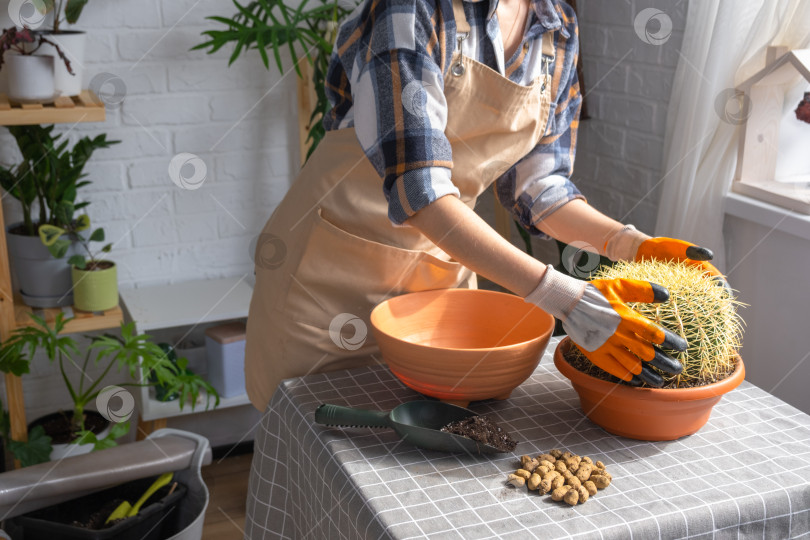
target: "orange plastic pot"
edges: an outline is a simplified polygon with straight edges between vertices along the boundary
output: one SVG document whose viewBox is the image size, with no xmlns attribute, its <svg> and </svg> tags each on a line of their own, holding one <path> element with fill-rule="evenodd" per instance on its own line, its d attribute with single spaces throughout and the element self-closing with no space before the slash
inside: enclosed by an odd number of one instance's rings
<svg viewBox="0 0 810 540">
<path fill-rule="evenodd" d="M 529 377 L 537 366 L 550 338 L 555 323 L 552 316 L 514 295 L 484 290 L 446 289 L 405 294 L 382 302 L 371 313 L 370 321 L 383 358 L 392 372 L 407 386 L 423 394 L 448 402 L 465 406 L 471 401 L 508 398 L 512 391 Z"/>
<path fill-rule="evenodd" d="M 672 440 L 695 433 L 707 423 L 714 405 L 726 394 L 741 384 L 745 376 L 745 370 L 742 358 L 738 357 L 736 370 L 727 378 L 715 383 L 699 387 L 676 389 L 637 388 L 601 380 L 581 372 L 570 365 L 563 357 L 573 344 L 567 337 L 557 345 L 554 356 L 554 363 L 558 370 L 570 380 L 580 399 L 581 406 L 587 417 L 610 433 L 634 439 L 649 441 L 659 441 Z"/>
</svg>

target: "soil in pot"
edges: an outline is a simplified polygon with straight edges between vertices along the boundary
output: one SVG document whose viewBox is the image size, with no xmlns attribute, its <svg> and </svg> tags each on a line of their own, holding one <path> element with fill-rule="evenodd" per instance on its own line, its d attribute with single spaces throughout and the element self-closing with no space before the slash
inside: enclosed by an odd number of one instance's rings
<svg viewBox="0 0 810 540">
<path fill-rule="evenodd" d="M 29 430 L 39 425 L 42 426 L 46 434 L 50 436 L 52 444 L 67 444 L 72 442 L 76 437 L 71 425 L 73 413 L 72 411 L 60 411 L 40 418 L 34 421 L 29 424 Z M 92 431 L 96 436 L 100 433 L 109 425 L 109 421 L 105 419 L 102 415 L 94 411 L 85 411 L 85 429 Z"/>
<path fill-rule="evenodd" d="M 440 431 L 456 434 L 494 447 L 503 452 L 510 452 L 514 450 L 517 444 L 506 431 L 485 416 L 472 416 L 461 420 L 450 423 L 440 429 Z"/>
<path fill-rule="evenodd" d="M 563 357 L 571 366 L 581 372 L 601 380 L 626 386 L 634 386 L 606 372 L 594 364 L 576 347 L 572 346 L 568 350 L 564 352 Z M 698 387 L 722 381 L 732 375 L 733 369 L 727 372 L 720 372 L 711 378 L 703 381 L 693 380 L 678 381 L 677 379 L 672 379 L 660 388 L 665 389 L 688 388 Z M 641 387 L 648 387 L 643 382 Z"/>
</svg>

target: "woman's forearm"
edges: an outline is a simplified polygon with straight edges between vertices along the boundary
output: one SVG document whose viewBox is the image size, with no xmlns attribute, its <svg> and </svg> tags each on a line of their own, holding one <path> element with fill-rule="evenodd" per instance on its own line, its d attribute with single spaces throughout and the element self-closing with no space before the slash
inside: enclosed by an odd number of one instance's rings
<svg viewBox="0 0 810 540">
<path fill-rule="evenodd" d="M 576 199 L 565 204 L 537 225 L 541 231 L 562 242 L 568 244 L 575 242 L 583 242 L 591 246 L 601 255 L 605 255 L 605 244 L 612 235 L 622 228 L 623 224 L 606 216 L 582 200 Z"/>
<path fill-rule="evenodd" d="M 523 297 L 527 295 L 535 289 L 545 273 L 545 264 L 526 254 L 505 240 L 472 210 L 455 196 L 445 196 L 422 209 L 406 222 L 416 228 L 454 259 L 475 272 Z"/>
</svg>

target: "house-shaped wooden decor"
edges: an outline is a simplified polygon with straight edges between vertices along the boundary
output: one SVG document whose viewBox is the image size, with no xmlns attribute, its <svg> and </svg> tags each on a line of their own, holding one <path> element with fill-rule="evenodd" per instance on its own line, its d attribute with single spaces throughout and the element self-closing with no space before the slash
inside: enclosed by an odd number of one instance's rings
<svg viewBox="0 0 810 540">
<path fill-rule="evenodd" d="M 779 146 L 780 124 L 782 119 L 786 85 L 794 81 L 797 73 L 810 83 L 810 49 L 789 50 L 785 47 L 769 47 L 765 67 L 737 87 L 747 109 L 746 114 L 750 114 L 743 124 L 735 176 L 732 186 L 733 191 L 757 198 L 805 214 L 810 214 L 810 176 L 794 178 L 789 183 L 776 181 L 777 157 Z M 807 125 L 808 141 L 810 141 L 810 125 Z M 810 150 L 806 156 L 810 159 Z"/>
</svg>

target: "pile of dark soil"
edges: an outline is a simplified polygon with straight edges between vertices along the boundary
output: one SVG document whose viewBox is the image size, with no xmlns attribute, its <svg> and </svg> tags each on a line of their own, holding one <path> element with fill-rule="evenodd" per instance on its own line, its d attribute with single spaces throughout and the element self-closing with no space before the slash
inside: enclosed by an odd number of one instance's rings
<svg viewBox="0 0 810 540">
<path fill-rule="evenodd" d="M 46 434 L 50 436 L 52 444 L 66 444 L 76 440 L 76 434 L 73 430 L 71 421 L 73 415 L 73 411 L 61 411 L 59 412 L 50 414 L 36 420 L 29 425 L 29 429 L 38 425 L 42 426 Z M 86 411 L 84 421 L 85 429 L 97 434 L 101 433 L 105 429 L 109 423 L 102 415 L 94 411 Z"/>
<path fill-rule="evenodd" d="M 503 452 L 510 452 L 514 450 L 517 444 L 506 431 L 485 416 L 473 416 L 458 421 L 452 422 L 441 428 L 441 431 L 455 434 L 463 436 L 481 443 L 490 445 Z"/>
</svg>

